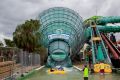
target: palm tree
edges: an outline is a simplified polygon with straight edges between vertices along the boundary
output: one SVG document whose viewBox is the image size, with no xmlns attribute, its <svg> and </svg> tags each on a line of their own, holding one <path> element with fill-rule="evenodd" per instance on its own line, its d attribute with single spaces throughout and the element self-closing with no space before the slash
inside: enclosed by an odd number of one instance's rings
<svg viewBox="0 0 120 80">
<path fill-rule="evenodd" d="M 41 62 L 42 66 L 44 63 L 44 59 L 45 61 L 47 51 L 45 47 L 43 47 L 40 43 L 41 37 L 41 33 L 37 31 L 40 29 L 40 21 L 38 20 L 34 20 L 30 19 L 32 20 L 26 20 L 24 24 L 18 25 L 14 33 L 13 34 L 13 39 L 17 47 L 23 49 L 25 51 L 32 52 L 36 52 L 40 54 L 40 58 L 42 63 Z"/>
<path fill-rule="evenodd" d="M 33 52 L 36 46 L 39 44 L 38 41 L 40 37 L 40 34 L 41 33 L 37 32 L 40 27 L 40 24 L 38 20 L 31 20 L 33 19 L 25 21 L 25 23 L 17 26 L 17 27 L 14 33 L 13 34 L 13 39 L 16 44 L 17 47 L 23 49 L 25 51 Z"/>
</svg>

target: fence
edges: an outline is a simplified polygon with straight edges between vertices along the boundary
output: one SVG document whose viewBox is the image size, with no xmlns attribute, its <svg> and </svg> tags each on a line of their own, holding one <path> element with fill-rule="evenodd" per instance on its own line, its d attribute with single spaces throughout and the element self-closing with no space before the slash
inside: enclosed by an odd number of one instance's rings
<svg viewBox="0 0 120 80">
<path fill-rule="evenodd" d="M 18 53 L 20 61 L 20 64 L 23 66 L 31 66 L 40 65 L 40 55 L 38 54 L 33 53 L 29 53 L 25 51 L 22 51 L 21 49 L 20 53 Z"/>
<path fill-rule="evenodd" d="M 10 59 L 5 59 L 8 60 L 13 60 L 11 61 L 6 61 L 2 60 L 5 62 L 0 62 L 0 80 L 4 80 L 3 79 L 6 78 L 5 80 L 16 80 L 12 78 L 14 78 L 14 74 L 16 74 L 20 76 L 22 74 L 26 72 L 28 72 L 34 68 L 38 67 L 39 65 L 40 67 L 40 55 L 36 53 L 29 53 L 26 51 L 25 51 L 18 49 L 14 49 L 10 48 L 11 52 L 11 53 L 6 52 L 10 49 L 8 47 L 6 51 L 6 48 L 1 48 L 3 57 L 7 58 L 7 57 L 3 55 L 8 54 L 8 58 L 9 58 L 9 54 L 13 54 L 12 55 Z"/>
</svg>

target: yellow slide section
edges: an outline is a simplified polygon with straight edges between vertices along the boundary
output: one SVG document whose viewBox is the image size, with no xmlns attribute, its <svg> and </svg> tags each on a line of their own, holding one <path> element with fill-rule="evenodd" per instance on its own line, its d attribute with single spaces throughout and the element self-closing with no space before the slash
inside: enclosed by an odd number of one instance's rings
<svg viewBox="0 0 120 80">
<path fill-rule="evenodd" d="M 111 66 L 108 64 L 101 63 L 103 64 L 99 63 L 101 64 L 95 64 L 94 67 L 94 72 L 98 72 L 96 73 L 100 72 L 100 69 L 104 69 L 104 72 L 107 73 L 111 73 L 112 71 Z"/>
<path fill-rule="evenodd" d="M 63 70 L 63 71 L 55 69 L 52 70 L 55 70 L 51 72 L 50 69 L 46 71 L 50 74 L 65 74 L 67 72 Z"/>
</svg>

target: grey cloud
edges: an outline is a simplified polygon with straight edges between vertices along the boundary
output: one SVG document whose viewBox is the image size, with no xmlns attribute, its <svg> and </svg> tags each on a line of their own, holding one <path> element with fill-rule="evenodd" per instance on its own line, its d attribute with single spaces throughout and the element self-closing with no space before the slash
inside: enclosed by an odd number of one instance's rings
<svg viewBox="0 0 120 80">
<path fill-rule="evenodd" d="M 1 0 L 0 5 L 0 33 L 5 33 L 1 35 L 8 36 L 12 37 L 12 33 L 15 29 L 17 25 L 22 23 L 26 20 L 28 19 L 35 18 L 37 17 L 39 13 L 46 9 L 53 7 L 58 7 L 58 6 L 71 8 L 72 9 L 79 13 L 81 17 L 82 16 L 85 19 L 90 17 L 91 16 L 96 15 L 96 8 L 97 10 L 97 14 L 100 15 L 106 16 L 107 15 L 118 15 L 120 14 L 119 10 L 120 11 L 119 7 L 120 5 L 119 6 L 120 1 L 118 0 Z"/>
<path fill-rule="evenodd" d="M 112 3 L 109 5 L 111 5 L 108 10 L 107 9 L 106 15 L 115 16 L 120 16 L 120 0 L 115 0 L 110 2 Z"/>
</svg>

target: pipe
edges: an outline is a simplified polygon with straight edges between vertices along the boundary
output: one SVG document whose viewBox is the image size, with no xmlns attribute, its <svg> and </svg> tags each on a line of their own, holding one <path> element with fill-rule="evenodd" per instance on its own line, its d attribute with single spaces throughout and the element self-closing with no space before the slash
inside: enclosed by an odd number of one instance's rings
<svg viewBox="0 0 120 80">
<path fill-rule="evenodd" d="M 118 43 L 116 44 L 120 44 L 120 40 L 116 42 Z"/>
<path fill-rule="evenodd" d="M 119 59 L 119 57 L 116 51 L 115 50 L 114 48 L 113 50 L 112 44 L 111 46 L 108 40 L 105 36 L 106 35 L 101 34 L 101 35 L 103 39 L 106 43 L 110 50 L 112 52 L 115 59 Z"/>
<path fill-rule="evenodd" d="M 102 26 L 98 25 L 97 27 L 99 31 L 105 33 L 116 32 L 120 32 L 120 26 Z M 91 27 L 87 27 L 89 28 L 86 28 L 84 33 L 85 39 L 89 39 L 91 36 Z"/>
<path fill-rule="evenodd" d="M 120 16 L 110 16 L 108 17 L 103 17 L 97 20 L 97 24 L 102 25 L 104 25 L 108 23 L 120 23 Z"/>
<path fill-rule="evenodd" d="M 112 41 L 111 41 L 106 37 L 113 47 L 118 55 L 119 56 L 120 56 L 120 52 L 117 47 L 116 47 Z"/>
<path fill-rule="evenodd" d="M 100 31 L 101 32 L 105 33 L 116 32 L 120 32 L 120 26 L 98 26 L 98 28 Z"/>
</svg>

